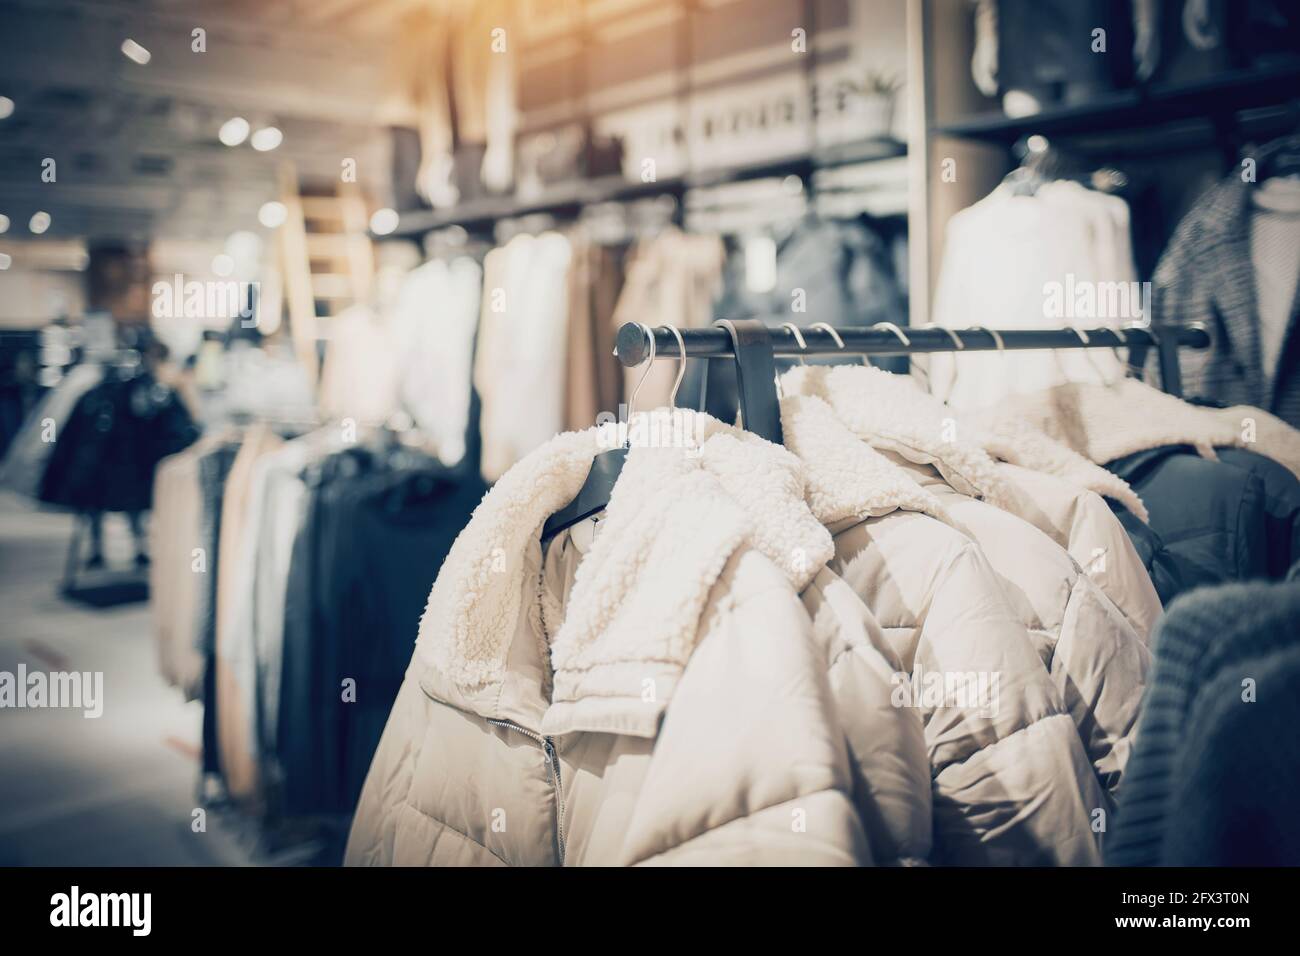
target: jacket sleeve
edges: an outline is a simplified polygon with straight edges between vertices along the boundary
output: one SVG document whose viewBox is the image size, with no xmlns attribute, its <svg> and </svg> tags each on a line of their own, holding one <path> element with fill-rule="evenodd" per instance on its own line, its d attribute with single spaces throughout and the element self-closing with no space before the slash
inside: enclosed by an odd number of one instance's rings
<svg viewBox="0 0 1300 956">
<path fill-rule="evenodd" d="M 871 612 L 846 583 L 828 569 L 822 569 L 800 596 L 813 621 L 813 634 L 825 658 L 829 682 L 846 739 L 854 781 L 854 799 L 877 863 L 884 865 L 918 865 L 929 861 L 932 845 L 932 806 L 929 763 L 923 723 L 918 709 L 897 706 L 894 691 L 909 679 Z"/>
<path fill-rule="evenodd" d="M 1045 533 L 1058 545 L 1066 550 L 1083 572 L 1088 575 L 1121 612 L 1142 640 L 1146 641 L 1162 609 L 1162 604 L 1144 564 L 1126 530 L 1101 496 L 1095 492 L 1077 488 L 1060 478 L 1013 465 L 1000 465 L 1000 471 L 1013 482 L 1020 493 L 1015 513 Z"/>
<path fill-rule="evenodd" d="M 1098 848 L 1090 826 L 1094 811 L 1107 805 L 1072 722 L 1024 626 L 1011 611 L 998 580 L 979 548 L 959 532 L 928 516 L 897 511 L 882 518 L 869 519 L 837 533 L 834 569 L 872 609 L 911 679 L 900 704 L 915 708 L 923 719 L 933 784 L 935 862 L 965 865 L 1073 865 L 1097 863 Z"/>
</svg>

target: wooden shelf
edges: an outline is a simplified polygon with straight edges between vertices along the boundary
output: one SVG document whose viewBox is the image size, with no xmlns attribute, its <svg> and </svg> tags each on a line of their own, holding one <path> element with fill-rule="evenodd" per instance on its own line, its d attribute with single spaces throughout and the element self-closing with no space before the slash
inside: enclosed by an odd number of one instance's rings
<svg viewBox="0 0 1300 956">
<path fill-rule="evenodd" d="M 390 237 L 410 237 L 453 225 L 477 232 L 501 219 L 541 214 L 569 217 L 577 214 L 583 207 L 602 202 L 624 202 L 664 195 L 681 196 L 686 190 L 742 181 L 789 175 L 808 176 L 817 170 L 898 157 L 906 154 L 906 145 L 896 139 L 880 138 L 828 147 L 810 154 L 804 153 L 742 166 L 710 170 L 643 183 L 614 176 L 554 186 L 536 200 L 520 200 L 513 197 L 496 197 L 468 202 L 444 211 L 412 211 L 401 214 L 398 227 Z"/>
<path fill-rule="evenodd" d="M 1289 65 L 1271 68 L 1230 71 L 1210 79 L 1192 83 L 1125 90 L 1102 96 L 1088 103 L 1045 110 L 1031 116 L 1009 117 L 1000 112 L 980 114 L 958 122 L 932 126 L 932 134 L 1010 145 L 1027 134 L 1062 137 L 1121 131 L 1145 130 L 1163 123 L 1190 119 L 1231 117 L 1244 110 L 1284 104 L 1300 96 L 1300 61 Z"/>
</svg>

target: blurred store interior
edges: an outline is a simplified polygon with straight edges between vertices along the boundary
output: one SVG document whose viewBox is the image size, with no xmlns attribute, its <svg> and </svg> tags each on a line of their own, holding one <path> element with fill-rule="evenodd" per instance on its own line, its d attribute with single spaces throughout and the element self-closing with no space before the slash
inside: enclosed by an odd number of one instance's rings
<svg viewBox="0 0 1300 956">
<path fill-rule="evenodd" d="M 1006 0 L 990 52 L 982 0 L 0 0 L 0 667 L 103 672 L 103 716 L 12 709 L 0 715 L 0 865 L 336 863 L 439 565 L 485 490 L 539 443 L 618 411 L 638 378 L 612 355 L 621 323 L 706 327 L 716 318 L 779 314 L 804 326 L 952 325 L 953 295 L 942 290 L 949 221 L 1002 185 L 1068 177 L 1128 202 L 1133 280 L 1150 280 L 1181 219 L 1253 146 L 1294 134 L 1300 115 L 1296 12 L 1261 25 L 1208 8 L 1203 24 L 1169 1 L 1154 22 L 1116 20 L 1111 43 L 1136 52 L 1118 68 L 1071 60 L 1049 42 L 1059 3 L 1037 16 Z M 970 325 L 998 326 L 1015 296 L 994 282 L 959 294 Z M 640 395 L 641 408 L 667 402 L 676 368 L 659 362 Z M 352 674 L 360 696 L 344 714 L 320 702 Z M 681 393 L 704 387 L 693 359 Z M 1049 39 L 1016 39 L 1015 22 Z M 907 357 L 873 360 L 907 373 Z"/>
</svg>

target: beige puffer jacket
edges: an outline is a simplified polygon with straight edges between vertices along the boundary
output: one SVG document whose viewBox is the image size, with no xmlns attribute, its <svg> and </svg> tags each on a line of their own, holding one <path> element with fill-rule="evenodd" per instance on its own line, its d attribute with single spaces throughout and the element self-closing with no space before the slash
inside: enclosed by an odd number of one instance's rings
<svg viewBox="0 0 1300 956">
<path fill-rule="evenodd" d="M 680 413 L 700 451 L 634 447 L 603 519 L 574 526 L 541 550 L 536 538 L 541 521 L 574 495 L 598 446 L 592 432 L 563 435 L 524 460 L 490 492 L 452 551 L 430 598 L 416 653 L 363 790 L 347 853 L 348 864 L 525 863 L 911 863 L 931 857 L 931 789 L 945 841 L 935 858 L 963 862 L 1095 862 L 1087 814 L 1099 797 L 1077 738 L 1026 638 L 1008 618 L 987 578 L 951 585 L 943 635 L 913 643 L 906 661 L 847 582 L 825 567 L 836 547 L 808 509 L 801 465 L 787 451 L 701 416 Z M 1014 702 L 982 721 L 975 705 L 930 707 L 910 685 L 916 645 L 946 647 L 1018 647 L 998 660 Z M 865 482 L 873 506 L 889 514 L 920 489 L 887 468 L 886 482 Z M 942 563 L 914 566 L 932 587 L 945 571 Z M 859 511 L 865 506 L 855 490 L 843 504 Z"/>
<path fill-rule="evenodd" d="M 847 428 L 882 451 L 894 452 L 910 462 L 932 465 L 955 491 L 984 500 L 1029 522 L 1066 549 L 1091 576 L 1145 640 L 1162 610 L 1158 595 L 1129 537 L 1101 496 L 1115 499 L 1142 520 L 1148 520 L 1145 506 L 1127 482 L 1047 435 L 1024 427 L 1013 434 L 988 428 L 986 419 L 958 414 L 919 388 L 911 378 L 859 365 L 792 369 L 781 381 L 786 395 L 816 395 L 831 405 Z"/>
<path fill-rule="evenodd" d="M 680 412 L 665 447 L 633 447 L 602 520 L 582 523 L 551 540 L 544 555 L 537 539 L 542 521 L 574 496 L 602 442 L 596 430 L 562 435 L 525 458 L 490 491 L 453 548 L 431 594 L 413 659 L 364 786 L 347 850 L 348 864 L 853 864 L 919 861 L 929 852 L 929 800 L 918 716 L 888 707 L 890 664 L 875 646 L 884 642 L 862 604 L 823 567 L 832 552 L 828 533 L 808 513 L 798 462 L 784 450 L 704 417 Z"/>
<path fill-rule="evenodd" d="M 847 431 L 827 403 L 813 396 L 789 396 L 781 403 L 785 445 L 804 461 L 810 509 L 833 533 L 836 554 L 829 567 L 871 608 L 904 671 L 910 676 L 912 699 L 899 701 L 916 707 L 923 718 L 934 786 L 934 862 L 965 864 L 1095 864 L 1099 854 L 1089 824 L 1093 810 L 1107 806 L 1099 782 L 1089 766 L 1079 735 L 1026 627 L 1008 601 L 999 578 L 976 543 L 950 525 L 943 503 L 903 470 Z"/>
<path fill-rule="evenodd" d="M 1150 660 L 1144 636 L 1138 633 L 1098 584 L 1051 537 L 1017 515 L 1036 511 L 1059 523 L 1080 495 L 1052 487 L 1054 479 L 993 462 L 983 451 L 948 434 L 946 442 L 929 435 L 918 410 L 925 402 L 900 401 L 916 389 L 905 379 L 861 367 L 795 369 L 783 379 L 787 400 L 819 409 L 905 472 L 938 503 L 940 518 L 977 544 L 999 580 L 1015 618 L 1027 629 L 1075 724 L 1099 779 L 1108 792 L 1116 790 L 1127 759 Z M 1105 539 L 1121 558 L 1100 564 L 1111 572 L 1105 580 L 1132 596 L 1146 574 L 1121 529 L 1111 517 L 1117 531 L 1107 531 Z M 810 448 L 798 433 L 802 416 L 787 415 L 786 442 L 804 460 L 811 476 L 834 466 L 815 459 L 840 457 L 840 440 Z M 871 594 L 858 591 L 884 623 L 886 616 Z M 1139 616 L 1152 621 L 1157 612 L 1146 608 Z M 989 497 L 1003 507 L 995 507 L 973 496 Z M 946 426 L 930 417 L 936 434 Z M 1094 524 L 1100 524 L 1100 512 L 1090 510 Z"/>
</svg>

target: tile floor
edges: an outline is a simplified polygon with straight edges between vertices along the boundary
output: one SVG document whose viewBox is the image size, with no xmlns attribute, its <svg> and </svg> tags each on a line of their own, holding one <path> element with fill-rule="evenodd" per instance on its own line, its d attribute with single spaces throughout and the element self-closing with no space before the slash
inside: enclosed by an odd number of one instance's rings
<svg viewBox="0 0 1300 956">
<path fill-rule="evenodd" d="M 12 495 L 0 492 L 0 670 L 15 674 L 20 663 L 32 670 L 103 671 L 103 716 L 87 720 L 81 710 L 0 708 L 0 865 L 239 865 L 254 862 L 252 828 L 229 811 L 207 807 L 207 832 L 194 832 L 190 824 L 197 806 L 201 707 L 187 702 L 157 674 L 147 603 L 99 609 L 68 602 L 57 593 L 73 519 L 68 515 L 39 511 Z M 122 518 L 110 515 L 105 530 L 109 564 L 130 562 L 129 537 Z"/>
</svg>

